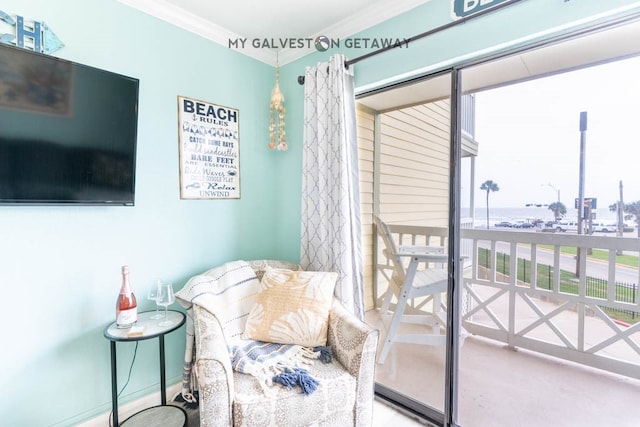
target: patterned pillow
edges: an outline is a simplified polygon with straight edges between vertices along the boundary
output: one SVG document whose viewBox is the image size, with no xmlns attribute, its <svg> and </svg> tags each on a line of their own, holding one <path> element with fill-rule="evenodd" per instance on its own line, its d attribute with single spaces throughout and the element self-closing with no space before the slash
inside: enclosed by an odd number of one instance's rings
<svg viewBox="0 0 640 427">
<path fill-rule="evenodd" d="M 254 270 L 258 279 L 258 280 L 262 280 L 264 273 L 268 267 L 295 270 L 301 270 L 301 266 L 298 264 L 283 260 L 249 260 L 247 261 Z"/>
<path fill-rule="evenodd" d="M 326 345 L 329 313 L 338 274 L 330 272 L 295 271 L 285 269 L 277 269 L 268 267 L 262 279 L 256 302 L 248 317 L 242 338 L 282 344 L 295 344 L 309 347 L 322 346 Z"/>
</svg>

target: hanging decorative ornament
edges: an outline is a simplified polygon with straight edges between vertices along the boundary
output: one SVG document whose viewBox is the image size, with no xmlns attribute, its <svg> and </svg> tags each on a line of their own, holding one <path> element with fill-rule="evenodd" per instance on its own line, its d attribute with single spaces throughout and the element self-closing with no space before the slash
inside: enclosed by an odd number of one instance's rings
<svg viewBox="0 0 640 427">
<path fill-rule="evenodd" d="M 276 81 L 271 93 L 270 108 L 270 127 L 269 125 L 270 137 L 269 148 L 284 151 L 288 149 L 286 141 L 285 122 L 285 116 L 284 97 L 279 87 L 279 66 L 277 63 L 276 72 Z"/>
</svg>

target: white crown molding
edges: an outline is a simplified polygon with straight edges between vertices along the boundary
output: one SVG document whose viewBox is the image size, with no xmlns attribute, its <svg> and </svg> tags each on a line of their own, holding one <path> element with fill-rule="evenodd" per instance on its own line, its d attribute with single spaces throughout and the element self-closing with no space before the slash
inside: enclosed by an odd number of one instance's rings
<svg viewBox="0 0 640 427">
<path fill-rule="evenodd" d="M 358 15 L 346 18 L 310 37 L 314 39 L 319 36 L 323 35 L 333 39 L 342 39 L 346 38 L 408 11 L 420 5 L 427 3 L 432 0 L 407 0 L 398 2 L 379 2 L 372 5 L 359 11 Z M 314 47 L 307 49 L 284 49 L 279 52 L 279 61 L 281 65 L 291 62 L 316 51 Z"/>
<path fill-rule="evenodd" d="M 230 38 L 234 40 L 240 38 L 241 36 L 225 28 L 191 13 L 164 0 L 116 0 L 125 5 L 167 22 L 178 27 L 212 41 L 225 47 L 228 47 Z M 271 65 L 275 66 L 276 62 L 276 53 L 267 49 L 257 49 L 247 45 L 243 50 L 230 48 L 248 56 Z"/>
<path fill-rule="evenodd" d="M 226 47 L 270 65 L 276 66 L 276 51 L 271 49 L 253 47 L 248 45 L 241 49 L 229 47 L 229 40 L 235 40 L 243 37 L 219 25 L 207 20 L 176 6 L 165 0 L 116 0 L 125 5 L 138 10 Z M 309 37 L 313 39 L 320 35 L 324 35 L 332 39 L 341 39 L 357 33 L 432 0 L 406 0 L 398 2 L 379 2 L 359 11 L 358 15 L 346 18 Z M 284 65 L 316 51 L 314 46 L 302 48 L 290 48 L 279 50 L 277 57 L 279 65 Z"/>
</svg>

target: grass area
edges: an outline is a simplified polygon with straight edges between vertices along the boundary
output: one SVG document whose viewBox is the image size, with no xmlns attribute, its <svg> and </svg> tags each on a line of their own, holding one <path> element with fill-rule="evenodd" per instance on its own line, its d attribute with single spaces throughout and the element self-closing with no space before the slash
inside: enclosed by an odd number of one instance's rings
<svg viewBox="0 0 640 427">
<path fill-rule="evenodd" d="M 586 277 L 586 295 L 590 297 L 607 299 L 608 285 L 606 280 Z M 538 289 L 552 289 L 554 272 L 552 266 L 537 263 L 537 278 L 535 286 Z M 575 273 L 560 269 L 560 275 L 559 292 L 578 295 L 578 279 Z M 616 310 L 601 306 L 602 310 L 606 312 L 611 318 L 632 324 L 640 321 L 639 313 L 627 310 Z M 636 288 L 623 284 L 616 284 L 615 300 L 622 302 L 636 302 Z M 527 283 L 531 286 L 531 262 L 523 258 L 517 258 L 517 280 L 522 283 Z M 510 256 L 502 252 L 498 252 L 495 259 L 497 272 L 507 276 L 511 274 Z M 490 267 L 491 258 L 489 249 L 479 248 L 478 259 L 479 266 Z"/>
<path fill-rule="evenodd" d="M 638 267 L 639 263 L 639 257 L 632 255 L 616 255 L 616 264 L 619 264 L 631 267 Z M 586 257 L 592 259 L 604 261 L 608 261 L 609 257 L 609 251 L 600 249 L 592 249 L 592 253 Z M 560 246 L 560 252 L 564 254 L 572 255 L 576 255 L 577 251 L 577 247 Z M 551 245 L 537 245 L 538 249 L 539 248 L 547 249 L 553 251 L 555 246 Z"/>
</svg>

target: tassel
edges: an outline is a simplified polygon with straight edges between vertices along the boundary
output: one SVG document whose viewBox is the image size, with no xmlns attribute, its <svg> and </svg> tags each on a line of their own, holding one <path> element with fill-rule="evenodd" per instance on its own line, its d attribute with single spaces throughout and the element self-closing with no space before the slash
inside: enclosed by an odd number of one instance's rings
<svg viewBox="0 0 640 427">
<path fill-rule="evenodd" d="M 317 353 L 319 352 L 319 354 L 318 358 L 325 364 L 332 363 L 332 354 L 331 347 L 329 346 L 318 346 L 313 349 L 313 351 Z"/>
<path fill-rule="evenodd" d="M 309 373 L 305 370 L 300 369 L 296 369 L 298 376 L 298 384 L 301 388 L 303 394 L 308 395 L 312 393 L 317 389 L 318 385 L 318 381 L 309 375 Z"/>
<path fill-rule="evenodd" d="M 296 386 L 300 386 L 302 394 L 308 395 L 312 393 L 317 389 L 319 382 L 309 374 L 306 370 L 297 368 L 295 369 L 289 369 L 273 377 L 273 382 L 278 383 L 286 387 L 290 390 Z"/>
<path fill-rule="evenodd" d="M 290 390 L 296 385 L 297 381 L 297 374 L 292 370 L 288 369 L 281 373 L 280 373 L 272 378 L 273 382 L 278 383 L 286 387 Z"/>
</svg>

